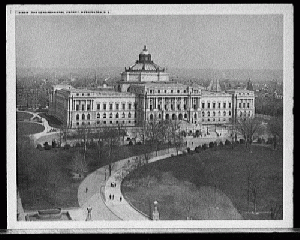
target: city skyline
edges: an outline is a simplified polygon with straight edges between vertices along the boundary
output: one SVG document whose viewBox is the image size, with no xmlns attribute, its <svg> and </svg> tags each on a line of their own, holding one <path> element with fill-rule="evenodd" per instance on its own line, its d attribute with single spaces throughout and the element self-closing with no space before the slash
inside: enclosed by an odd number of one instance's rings
<svg viewBox="0 0 300 240">
<path fill-rule="evenodd" d="M 204 69 L 283 69 L 283 15 L 161 15 L 157 16 L 149 15 L 115 15 L 111 16 L 16 16 L 16 68 L 75 68 L 128 67 L 133 64 L 145 44 L 155 63 L 162 67 L 173 68 Z"/>
</svg>

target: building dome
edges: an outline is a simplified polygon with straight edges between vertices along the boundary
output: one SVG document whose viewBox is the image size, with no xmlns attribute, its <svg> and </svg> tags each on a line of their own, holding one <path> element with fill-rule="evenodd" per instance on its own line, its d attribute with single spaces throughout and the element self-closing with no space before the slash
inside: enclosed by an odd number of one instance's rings
<svg viewBox="0 0 300 240">
<path fill-rule="evenodd" d="M 139 60 L 137 60 L 135 64 L 131 66 L 127 69 L 125 67 L 125 71 L 146 71 L 164 72 L 166 68 L 162 68 L 160 67 L 151 60 L 151 53 L 150 55 L 147 48 L 145 44 L 143 51 L 139 54 Z"/>
</svg>

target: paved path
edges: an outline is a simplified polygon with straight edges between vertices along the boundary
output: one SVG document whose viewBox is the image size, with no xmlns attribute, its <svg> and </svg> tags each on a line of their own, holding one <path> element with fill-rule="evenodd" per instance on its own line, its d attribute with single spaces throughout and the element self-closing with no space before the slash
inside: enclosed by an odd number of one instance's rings
<svg viewBox="0 0 300 240">
<path fill-rule="evenodd" d="M 123 220 L 150 220 L 147 216 L 136 209 L 125 200 L 121 192 L 121 184 L 123 179 L 130 171 L 129 169 L 136 163 L 131 159 L 135 159 L 133 158 L 126 159 L 118 162 L 117 170 L 112 172 L 112 174 L 107 181 L 105 187 L 105 192 L 106 204 L 108 208 Z M 171 149 L 170 153 L 155 157 L 147 161 L 149 163 L 153 162 L 167 158 L 176 153 L 176 149 Z M 111 184 L 115 184 L 115 186 Z"/>
</svg>

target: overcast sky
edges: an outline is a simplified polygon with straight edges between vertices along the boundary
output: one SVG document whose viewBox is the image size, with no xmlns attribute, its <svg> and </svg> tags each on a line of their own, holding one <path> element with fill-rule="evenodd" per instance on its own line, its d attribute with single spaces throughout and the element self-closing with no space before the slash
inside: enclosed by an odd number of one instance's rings
<svg viewBox="0 0 300 240">
<path fill-rule="evenodd" d="M 161 67 L 175 68 L 212 69 L 283 69 L 283 15 L 197 15 L 131 16 L 35 16 L 16 16 L 16 45 L 17 67 L 68 67 L 72 68 L 83 67 L 128 67 L 134 63 L 145 44 L 152 55 L 152 60 Z"/>
</svg>

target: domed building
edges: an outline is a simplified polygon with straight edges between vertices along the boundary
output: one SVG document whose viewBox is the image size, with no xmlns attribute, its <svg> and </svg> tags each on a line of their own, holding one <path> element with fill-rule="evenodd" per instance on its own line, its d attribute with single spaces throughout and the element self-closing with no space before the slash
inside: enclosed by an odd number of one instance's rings
<svg viewBox="0 0 300 240">
<path fill-rule="evenodd" d="M 163 68 L 159 66 L 152 61 L 151 56 L 148 51 L 146 46 L 145 45 L 142 51 L 139 55 L 139 59 L 131 66 L 127 68 L 125 66 L 125 71 L 121 73 L 121 81 L 128 82 L 142 82 L 163 81 L 169 81 L 169 75 L 166 71 L 165 68 Z"/>
</svg>

